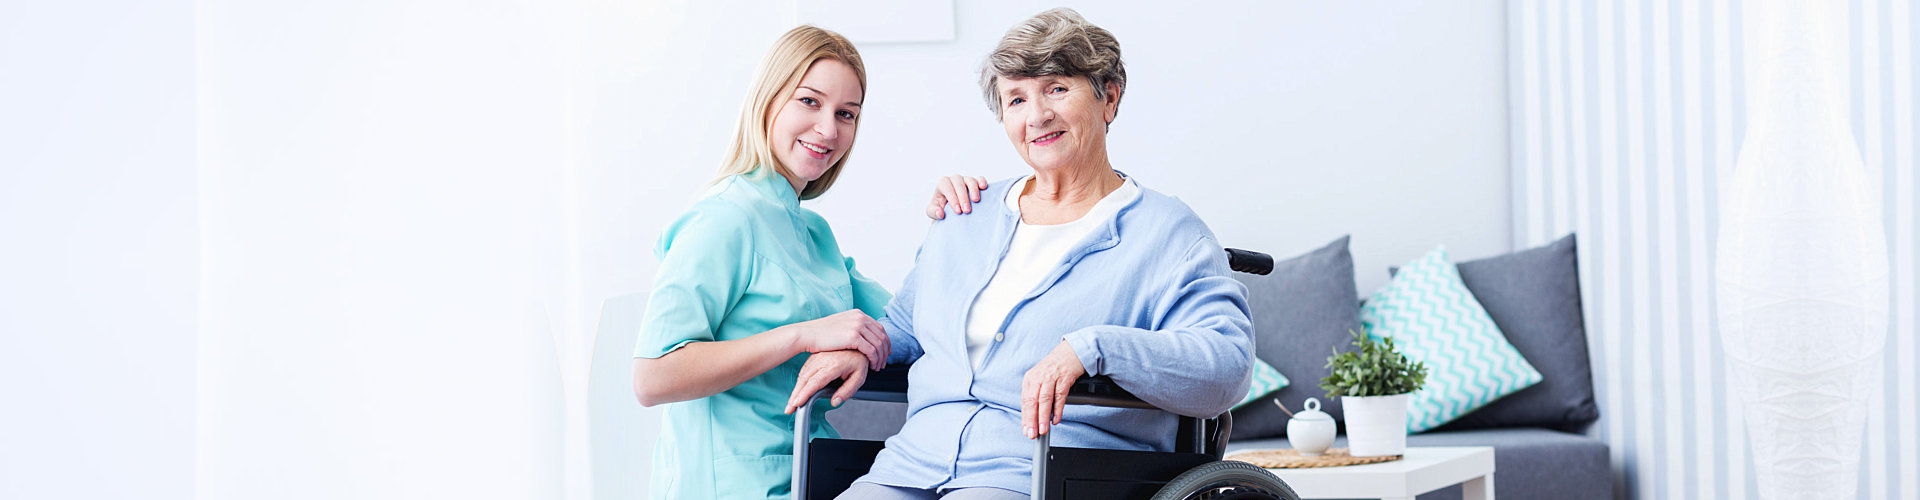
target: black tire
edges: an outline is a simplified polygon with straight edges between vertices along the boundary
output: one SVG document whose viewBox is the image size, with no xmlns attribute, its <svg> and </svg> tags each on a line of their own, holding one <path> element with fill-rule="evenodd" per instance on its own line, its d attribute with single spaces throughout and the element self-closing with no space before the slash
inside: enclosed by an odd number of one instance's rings
<svg viewBox="0 0 1920 500">
<path fill-rule="evenodd" d="M 1175 478 L 1154 496 L 1152 500 L 1300 500 L 1299 496 L 1283 482 L 1264 469 L 1248 463 L 1235 461 L 1216 461 L 1193 468 Z"/>
</svg>

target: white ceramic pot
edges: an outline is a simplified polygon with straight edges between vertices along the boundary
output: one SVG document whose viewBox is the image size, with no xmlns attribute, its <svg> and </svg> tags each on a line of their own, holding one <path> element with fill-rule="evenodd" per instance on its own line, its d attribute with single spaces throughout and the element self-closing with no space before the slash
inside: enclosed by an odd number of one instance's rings
<svg viewBox="0 0 1920 500">
<path fill-rule="evenodd" d="M 1342 399 L 1351 456 L 1362 457 L 1400 455 L 1404 453 L 1407 431 L 1408 409 L 1411 393 L 1388 396 L 1346 397 Z"/>
<path fill-rule="evenodd" d="M 1337 432 L 1336 423 L 1330 415 L 1320 410 L 1321 405 L 1317 398 L 1309 398 L 1304 402 L 1305 410 L 1293 415 L 1287 423 L 1287 439 L 1291 446 L 1304 456 L 1319 456 L 1332 446 Z"/>
</svg>

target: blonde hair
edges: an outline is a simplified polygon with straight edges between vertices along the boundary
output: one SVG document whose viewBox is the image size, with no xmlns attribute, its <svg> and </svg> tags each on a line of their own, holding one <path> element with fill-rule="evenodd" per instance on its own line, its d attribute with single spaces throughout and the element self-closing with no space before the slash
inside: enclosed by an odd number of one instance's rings
<svg viewBox="0 0 1920 500">
<path fill-rule="evenodd" d="M 835 32 L 804 24 L 789 31 L 776 41 L 759 68 L 748 96 L 744 103 L 732 142 L 715 182 L 732 175 L 748 173 L 764 165 L 789 178 L 793 174 L 773 156 L 770 137 L 772 121 L 780 104 L 794 91 L 812 64 L 823 59 L 839 60 L 851 67 L 864 94 L 866 87 L 866 73 L 860 56 L 851 42 Z M 850 138 L 843 148 L 842 157 L 832 165 L 818 178 L 805 185 L 798 194 L 800 200 L 809 200 L 824 194 L 833 183 L 850 156 L 854 141 Z"/>
<path fill-rule="evenodd" d="M 1115 85 L 1116 103 L 1126 88 L 1126 75 L 1118 41 L 1111 33 L 1089 22 L 1073 9 L 1055 8 L 1038 14 L 1009 29 L 982 66 L 980 86 L 987 104 L 997 120 L 1003 120 L 1001 103 L 997 91 L 997 78 L 1028 78 L 1040 76 L 1086 77 L 1098 99 L 1107 99 L 1107 84 Z"/>
</svg>

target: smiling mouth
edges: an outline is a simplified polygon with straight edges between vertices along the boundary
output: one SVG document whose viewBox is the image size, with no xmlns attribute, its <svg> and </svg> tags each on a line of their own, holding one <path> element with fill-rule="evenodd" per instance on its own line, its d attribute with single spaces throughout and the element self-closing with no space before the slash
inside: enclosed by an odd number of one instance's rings
<svg viewBox="0 0 1920 500">
<path fill-rule="evenodd" d="M 828 148 L 801 140 L 795 140 L 811 153 L 817 158 L 824 158 L 824 156 L 832 151 L 832 149 Z"/>
<path fill-rule="evenodd" d="M 1057 131 L 1040 137 L 1030 142 L 1037 144 L 1046 144 L 1051 142 L 1063 135 L 1064 135 L 1064 131 Z"/>
</svg>

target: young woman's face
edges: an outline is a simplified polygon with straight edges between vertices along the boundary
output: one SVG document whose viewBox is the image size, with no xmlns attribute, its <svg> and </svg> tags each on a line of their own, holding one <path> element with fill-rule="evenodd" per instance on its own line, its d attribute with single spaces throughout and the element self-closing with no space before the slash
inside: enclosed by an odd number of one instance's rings
<svg viewBox="0 0 1920 500">
<path fill-rule="evenodd" d="M 834 59 L 822 59 L 813 63 L 805 73 L 798 87 L 780 104 L 773 120 L 770 139 L 774 156 L 795 178 L 800 186 L 817 179 L 844 156 L 846 148 L 853 141 L 864 96 L 858 78 L 850 65 Z"/>
</svg>

